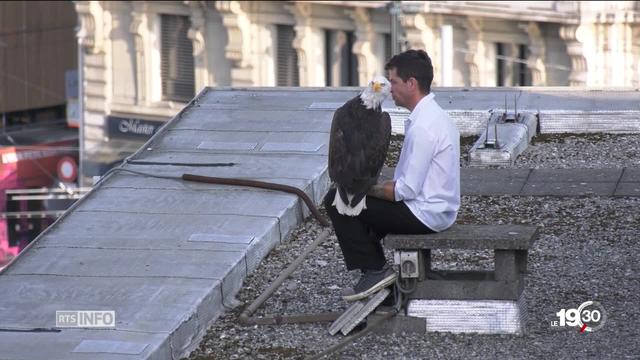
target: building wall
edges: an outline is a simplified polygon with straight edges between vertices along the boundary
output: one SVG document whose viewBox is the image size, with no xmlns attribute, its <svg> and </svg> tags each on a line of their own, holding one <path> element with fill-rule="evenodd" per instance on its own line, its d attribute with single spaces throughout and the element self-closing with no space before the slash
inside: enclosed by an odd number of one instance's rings
<svg viewBox="0 0 640 360">
<path fill-rule="evenodd" d="M 277 25 L 292 26 L 295 36 L 290 45 L 297 55 L 299 86 L 327 86 L 329 75 L 333 86 L 339 85 L 339 73 L 328 74 L 325 63 L 328 54 L 331 59 L 330 69 L 340 69 L 338 48 L 325 49 L 327 33 L 343 42 L 346 34 L 353 33 L 355 41 L 351 50 L 357 60 L 357 84 L 364 85 L 375 75 L 384 73 L 383 68 L 387 60 L 384 38 L 390 34 L 390 15 L 383 2 L 297 2 L 289 1 L 241 2 L 237 1 L 181 2 L 79 1 L 74 4 L 80 20 L 79 35 L 84 46 L 85 142 L 88 158 L 97 157 L 110 141 L 106 123 L 109 116 L 147 120 L 165 121 L 177 113 L 186 103 L 163 100 L 160 66 L 160 14 L 188 15 L 190 22 L 188 37 L 192 42 L 195 75 L 194 90 L 196 94 L 205 86 L 275 86 L 278 55 Z M 497 77 L 496 42 L 504 43 L 507 50 L 506 65 L 512 67 L 518 44 L 526 45 L 529 51 L 525 64 L 531 73 L 532 86 L 640 86 L 640 24 L 638 2 L 591 3 L 567 2 L 406 2 L 401 19 L 403 48 L 423 48 L 431 55 L 435 70 L 434 86 L 440 85 L 443 65 L 441 33 L 443 25 L 451 26 L 453 34 L 451 73 L 451 86 L 496 86 Z"/>
<path fill-rule="evenodd" d="M 9 112 L 41 108 L 65 104 L 65 71 L 77 69 L 77 49 L 75 36 L 76 16 L 73 5 L 70 1 L 9 1 L 0 3 L 0 112 Z"/>
</svg>

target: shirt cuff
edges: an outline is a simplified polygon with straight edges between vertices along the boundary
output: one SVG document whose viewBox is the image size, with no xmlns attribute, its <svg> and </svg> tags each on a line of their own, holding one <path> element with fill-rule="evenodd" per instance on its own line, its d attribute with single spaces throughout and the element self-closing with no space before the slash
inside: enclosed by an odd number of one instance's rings
<svg viewBox="0 0 640 360">
<path fill-rule="evenodd" d="M 396 180 L 394 191 L 395 200 L 398 201 L 414 199 L 416 195 L 412 189 L 408 186 L 405 183 L 405 182 L 400 178 Z"/>
</svg>

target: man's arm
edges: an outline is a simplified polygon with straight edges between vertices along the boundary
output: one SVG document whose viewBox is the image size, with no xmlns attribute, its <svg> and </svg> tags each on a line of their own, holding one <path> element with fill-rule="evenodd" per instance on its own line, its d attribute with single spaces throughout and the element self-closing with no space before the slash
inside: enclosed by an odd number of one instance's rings
<svg viewBox="0 0 640 360">
<path fill-rule="evenodd" d="M 375 185 L 369 190 L 368 195 L 374 197 L 389 201 L 395 201 L 394 191 L 395 185 L 395 181 L 387 181 Z"/>
</svg>

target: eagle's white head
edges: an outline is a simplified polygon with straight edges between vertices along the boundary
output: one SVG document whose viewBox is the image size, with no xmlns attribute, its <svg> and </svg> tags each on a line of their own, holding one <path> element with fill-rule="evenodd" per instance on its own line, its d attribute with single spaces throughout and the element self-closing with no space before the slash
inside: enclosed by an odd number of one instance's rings
<svg viewBox="0 0 640 360">
<path fill-rule="evenodd" d="M 391 86 L 388 80 L 383 76 L 376 76 L 368 85 L 361 94 L 360 97 L 367 109 L 377 109 L 380 105 L 389 95 Z"/>
</svg>

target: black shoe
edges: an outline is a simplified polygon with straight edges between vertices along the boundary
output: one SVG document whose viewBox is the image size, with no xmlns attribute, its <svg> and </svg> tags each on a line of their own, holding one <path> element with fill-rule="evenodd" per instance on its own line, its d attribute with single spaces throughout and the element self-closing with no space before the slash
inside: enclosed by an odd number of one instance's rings
<svg viewBox="0 0 640 360">
<path fill-rule="evenodd" d="M 388 267 L 386 267 L 381 270 L 364 270 L 357 284 L 353 288 L 345 289 L 342 296 L 345 301 L 354 301 L 366 298 L 391 285 L 395 282 L 397 275 L 393 269 Z"/>
</svg>

